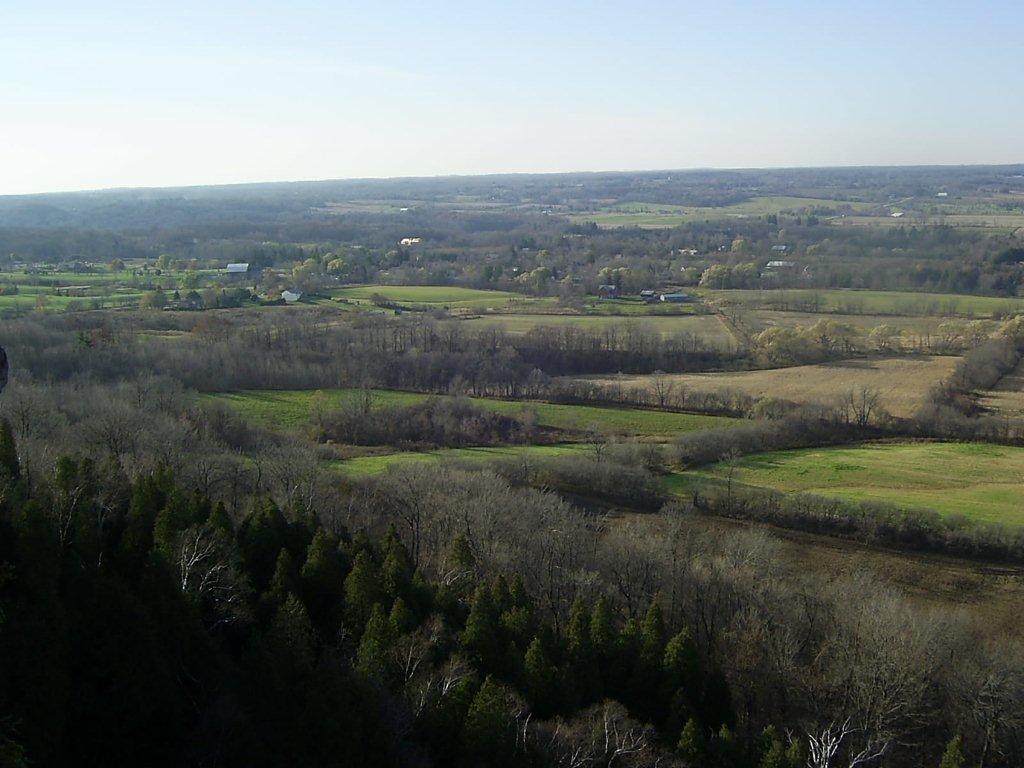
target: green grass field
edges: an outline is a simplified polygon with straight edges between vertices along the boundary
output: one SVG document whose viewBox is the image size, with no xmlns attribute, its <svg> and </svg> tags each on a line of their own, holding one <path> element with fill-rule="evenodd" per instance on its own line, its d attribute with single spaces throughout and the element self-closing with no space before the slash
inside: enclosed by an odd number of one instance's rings
<svg viewBox="0 0 1024 768">
<path fill-rule="evenodd" d="M 991 316 L 993 312 L 1004 312 L 1024 309 L 1024 299 L 951 294 L 821 289 L 749 290 L 713 290 L 703 289 L 699 292 L 707 299 L 731 306 L 738 306 L 750 309 L 770 309 L 786 311 L 798 308 L 813 308 L 818 311 L 857 314 L 920 316 Z"/>
<path fill-rule="evenodd" d="M 453 286 L 404 286 L 382 285 L 360 285 L 342 288 L 332 292 L 333 297 L 347 299 L 351 301 L 370 303 L 375 296 L 380 295 L 393 302 L 401 304 L 471 309 L 503 308 L 511 304 L 527 304 L 539 301 L 521 294 L 504 291 L 475 289 Z"/>
<path fill-rule="evenodd" d="M 485 398 L 473 398 L 472 403 L 489 410 L 513 416 L 529 411 L 535 412 L 540 426 L 569 431 L 589 431 L 593 429 L 606 433 L 642 437 L 668 437 L 700 429 L 720 427 L 743 422 L 724 417 L 623 408 L 556 404 L 528 401 L 508 401 Z M 329 389 L 317 394 L 311 390 L 283 391 L 262 390 L 224 393 L 203 396 L 204 400 L 225 403 L 235 408 L 243 416 L 263 425 L 291 429 L 309 425 L 317 399 L 326 408 L 336 408 L 360 395 L 359 389 Z M 427 399 L 430 395 L 389 390 L 373 390 L 373 403 L 376 407 L 409 405 Z"/>
<path fill-rule="evenodd" d="M 772 452 L 742 458 L 735 464 L 734 483 L 855 500 L 886 501 L 905 508 L 928 508 L 947 515 L 962 515 L 974 520 L 1019 525 L 1024 523 L 1024 448 L 987 444 L 923 443 L 884 443 L 842 447 Z M 703 479 L 721 483 L 728 477 L 728 466 L 716 465 L 708 468 L 679 474 L 668 485 L 682 492 L 696 480 Z"/>
<path fill-rule="evenodd" d="M 444 461 L 464 461 L 476 463 L 519 457 L 539 459 L 583 453 L 591 448 L 585 444 L 560 444 L 558 445 L 485 447 L 450 449 L 425 452 L 404 452 L 358 457 L 330 463 L 330 467 L 341 471 L 350 476 L 361 477 L 380 473 L 391 467 L 417 463 L 438 463 Z"/>
<path fill-rule="evenodd" d="M 573 221 L 579 223 L 593 222 L 602 227 L 610 228 L 623 227 L 660 228 L 674 227 L 689 221 L 710 220 L 778 214 L 785 211 L 801 212 L 821 208 L 840 209 L 855 212 L 864 212 L 878 207 L 869 203 L 811 198 L 780 196 L 759 196 L 733 205 L 717 207 L 684 206 L 654 203 L 624 203 L 591 213 L 570 215 Z"/>
</svg>

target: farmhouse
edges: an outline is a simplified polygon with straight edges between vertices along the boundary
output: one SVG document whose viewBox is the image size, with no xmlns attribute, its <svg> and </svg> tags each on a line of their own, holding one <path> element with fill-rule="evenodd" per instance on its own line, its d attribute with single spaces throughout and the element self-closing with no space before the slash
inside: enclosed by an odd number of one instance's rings
<svg viewBox="0 0 1024 768">
<path fill-rule="evenodd" d="M 779 244 L 781 245 L 776 245 L 772 246 L 772 252 L 778 252 L 783 253 L 788 250 L 788 246 L 783 244 Z"/>
<path fill-rule="evenodd" d="M 767 262 L 766 269 L 770 270 L 792 268 L 796 266 L 796 262 L 784 260 L 775 260 Z"/>
<path fill-rule="evenodd" d="M 249 263 L 229 263 L 226 268 L 227 274 L 240 275 L 248 273 L 249 269 Z"/>
<path fill-rule="evenodd" d="M 616 298 L 619 294 L 619 290 L 617 286 L 610 284 L 603 284 L 598 287 L 599 295 L 603 298 Z"/>
<path fill-rule="evenodd" d="M 399 243 L 402 246 L 409 246 L 421 243 L 422 238 L 418 237 L 405 237 L 400 240 Z"/>
</svg>

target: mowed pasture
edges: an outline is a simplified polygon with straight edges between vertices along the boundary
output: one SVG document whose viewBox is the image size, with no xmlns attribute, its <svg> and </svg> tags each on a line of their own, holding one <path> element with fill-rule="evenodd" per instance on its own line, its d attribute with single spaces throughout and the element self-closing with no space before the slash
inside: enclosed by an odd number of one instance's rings
<svg viewBox="0 0 1024 768">
<path fill-rule="evenodd" d="M 665 338 L 682 334 L 690 334 L 709 348 L 724 350 L 733 349 L 736 345 L 732 334 L 717 315 L 694 315 L 627 317 L 592 315 L 507 314 L 483 316 L 466 321 L 474 328 L 498 327 L 513 335 L 523 335 L 538 327 L 563 328 L 570 327 L 589 332 L 600 333 L 614 332 L 621 334 L 632 328 L 648 333 L 655 333 Z"/>
<path fill-rule="evenodd" d="M 772 452 L 740 458 L 732 468 L 724 464 L 679 474 L 726 483 L 731 470 L 733 482 L 744 485 L 847 499 L 890 502 L 902 508 L 927 508 L 945 515 L 962 515 L 973 520 L 1018 525 L 1024 524 L 1024 448 L 977 443 L 902 442 Z"/>
<path fill-rule="evenodd" d="M 361 477 L 378 474 L 390 468 L 410 464 L 426 464 L 450 461 L 467 462 L 476 464 L 516 458 L 527 459 L 543 459 L 571 455 L 582 455 L 593 449 L 588 444 L 571 444 L 515 446 L 498 446 L 446 449 L 413 453 L 409 451 L 363 456 L 332 462 L 328 465 L 352 477 Z"/>
<path fill-rule="evenodd" d="M 541 427 L 587 434 L 595 432 L 633 437 L 667 438 L 695 430 L 727 426 L 743 422 L 725 417 L 627 408 L 558 404 L 535 401 L 510 401 L 487 398 L 474 398 L 470 401 L 479 407 L 505 415 L 527 417 Z M 244 417 L 260 425 L 273 428 L 298 429 L 309 426 L 317 410 L 336 409 L 365 397 L 366 393 L 357 389 L 328 389 L 324 390 L 258 390 L 202 395 L 204 401 L 224 403 L 234 408 Z M 369 390 L 371 407 L 408 406 L 433 397 L 452 397 L 390 390 Z"/>
<path fill-rule="evenodd" d="M 454 286 L 405 286 L 377 284 L 350 286 L 332 291 L 332 297 L 360 303 L 370 304 L 380 296 L 387 301 L 406 306 L 443 309 L 499 310 L 522 306 L 552 304 L 552 299 L 530 297 L 507 291 L 476 289 Z"/>
<path fill-rule="evenodd" d="M 657 382 L 670 382 L 674 387 L 695 391 L 714 392 L 724 390 L 733 390 L 755 398 L 776 398 L 802 403 L 830 403 L 847 394 L 866 387 L 879 392 L 881 402 L 891 414 L 902 417 L 910 417 L 924 401 L 931 387 L 950 375 L 959 358 L 951 356 L 921 356 L 860 359 L 776 369 L 733 372 L 659 375 Z M 657 379 L 650 375 L 616 375 L 597 377 L 575 377 L 582 380 L 623 389 L 654 387 Z"/>
<path fill-rule="evenodd" d="M 779 289 L 775 290 L 731 289 L 703 289 L 699 292 L 708 300 L 724 306 L 766 310 L 875 315 L 989 317 L 1024 310 L 1024 299 L 951 294 L 921 293 L 916 292 L 821 289 Z"/>
</svg>

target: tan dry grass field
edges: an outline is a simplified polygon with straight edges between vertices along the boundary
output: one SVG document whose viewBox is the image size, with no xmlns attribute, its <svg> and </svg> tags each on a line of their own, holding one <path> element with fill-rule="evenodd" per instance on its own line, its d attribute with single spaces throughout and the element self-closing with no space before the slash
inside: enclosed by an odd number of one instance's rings
<svg viewBox="0 0 1024 768">
<path fill-rule="evenodd" d="M 510 334 L 522 335 L 537 327 L 553 327 L 560 328 L 571 326 L 585 331 L 603 333 L 613 328 L 621 332 L 630 326 L 666 337 L 682 334 L 692 334 L 713 349 L 733 349 L 736 342 L 727 327 L 717 315 L 637 316 L 616 316 L 549 314 L 506 314 L 501 315 L 486 315 L 467 321 L 472 327 L 500 327 Z"/>
<path fill-rule="evenodd" d="M 895 416 L 910 417 L 924 401 L 930 388 L 950 374 L 959 358 L 952 356 L 922 356 L 861 359 L 767 370 L 715 373 L 675 374 L 666 377 L 678 387 L 684 387 L 693 391 L 713 391 L 732 389 L 757 398 L 772 397 L 803 403 L 828 403 L 845 394 L 865 386 L 879 391 L 884 406 Z M 653 384 L 652 375 L 631 376 L 616 375 L 600 377 L 577 377 L 583 380 L 628 388 Z"/>
</svg>

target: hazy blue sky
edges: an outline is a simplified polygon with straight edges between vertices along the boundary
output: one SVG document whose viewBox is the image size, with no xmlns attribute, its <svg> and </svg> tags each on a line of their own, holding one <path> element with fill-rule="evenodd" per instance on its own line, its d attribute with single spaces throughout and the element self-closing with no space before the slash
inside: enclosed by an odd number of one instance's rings
<svg viewBox="0 0 1024 768">
<path fill-rule="evenodd" d="M 0 193 L 109 187 L 348 177 L 578 170 L 864 164 L 1024 162 L 1024 0 L 994 2 L 748 1 L 486 2 L 171 1 L 151 2 L 0 0 Z"/>
</svg>

